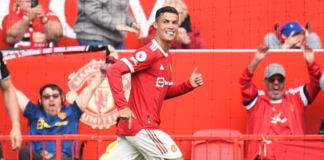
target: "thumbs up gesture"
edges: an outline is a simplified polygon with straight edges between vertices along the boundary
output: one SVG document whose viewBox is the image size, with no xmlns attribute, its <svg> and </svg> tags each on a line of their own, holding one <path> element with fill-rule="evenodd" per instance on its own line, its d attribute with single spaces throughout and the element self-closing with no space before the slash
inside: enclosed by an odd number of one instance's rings
<svg viewBox="0 0 324 160">
<path fill-rule="evenodd" d="M 197 73 L 198 68 L 196 67 L 191 75 L 190 79 L 189 80 L 191 85 L 195 88 L 200 86 L 203 85 L 203 80 L 202 75 L 201 73 Z"/>
</svg>

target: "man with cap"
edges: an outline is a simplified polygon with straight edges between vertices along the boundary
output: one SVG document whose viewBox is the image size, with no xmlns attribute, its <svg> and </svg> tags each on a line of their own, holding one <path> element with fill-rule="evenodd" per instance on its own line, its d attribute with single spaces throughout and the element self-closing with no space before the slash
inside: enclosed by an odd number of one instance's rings
<svg viewBox="0 0 324 160">
<path fill-rule="evenodd" d="M 281 27 L 280 33 L 280 37 L 277 37 L 277 36 L 272 33 L 267 34 L 265 37 L 265 45 L 269 46 L 271 50 L 272 49 L 300 49 L 301 45 L 305 42 L 310 48 L 315 49 L 321 49 L 321 42 L 319 36 L 315 33 L 308 33 L 308 31 L 301 27 L 298 23 L 293 21 L 294 22 L 289 22 L 285 24 Z"/>
<path fill-rule="evenodd" d="M 319 65 L 314 62 L 314 51 L 306 45 L 302 46 L 305 61 L 306 60 L 308 71 L 310 78 L 310 82 L 298 88 L 294 89 L 284 90 L 286 82 L 285 75 L 285 71 L 283 66 L 275 63 L 268 65 L 265 71 L 264 82 L 266 89 L 265 91 L 259 90 L 252 80 L 255 71 L 259 63 L 267 56 L 269 47 L 267 46 L 260 46 L 257 50 L 254 58 L 249 66 L 245 70 L 239 82 L 241 87 L 242 97 L 242 101 L 248 113 L 248 119 L 247 134 L 262 135 L 298 135 L 305 134 L 305 119 L 304 114 L 306 107 L 313 101 L 320 90 L 319 81 L 321 74 Z M 266 146 L 271 142 L 265 141 L 268 143 L 253 141 L 247 143 L 247 160 L 262 159 L 274 159 L 275 153 L 271 147 L 271 145 Z"/>
</svg>

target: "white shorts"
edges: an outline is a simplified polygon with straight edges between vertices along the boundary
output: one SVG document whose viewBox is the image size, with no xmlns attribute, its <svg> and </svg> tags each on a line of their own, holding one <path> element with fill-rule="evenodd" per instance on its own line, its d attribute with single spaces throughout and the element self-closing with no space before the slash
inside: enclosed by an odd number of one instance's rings
<svg viewBox="0 0 324 160">
<path fill-rule="evenodd" d="M 178 147 L 169 135 L 160 130 L 153 130 L 143 129 L 134 136 L 118 136 L 117 140 L 118 143 L 113 152 L 110 160 L 155 160 L 174 159 L 182 157 L 182 153 Z"/>
</svg>

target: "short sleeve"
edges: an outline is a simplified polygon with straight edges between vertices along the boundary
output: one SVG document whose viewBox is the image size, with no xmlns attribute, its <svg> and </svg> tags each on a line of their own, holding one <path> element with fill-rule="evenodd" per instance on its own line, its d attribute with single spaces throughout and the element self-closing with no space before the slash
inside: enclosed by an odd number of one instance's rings
<svg viewBox="0 0 324 160">
<path fill-rule="evenodd" d="M 37 105 L 36 105 L 29 101 L 23 113 L 23 116 L 27 118 L 27 119 L 31 121 L 36 114 L 41 111 L 41 107 Z"/>
<path fill-rule="evenodd" d="M 74 118 L 79 119 L 82 117 L 80 116 L 84 113 L 82 111 L 76 102 L 76 100 L 74 103 L 66 106 L 65 105 L 66 109 L 66 113 L 73 116 Z"/>
</svg>

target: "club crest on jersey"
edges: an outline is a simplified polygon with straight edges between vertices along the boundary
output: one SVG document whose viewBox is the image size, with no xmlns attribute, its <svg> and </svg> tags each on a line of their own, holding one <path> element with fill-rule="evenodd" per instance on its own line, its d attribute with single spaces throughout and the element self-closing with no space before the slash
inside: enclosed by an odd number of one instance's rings
<svg viewBox="0 0 324 160">
<path fill-rule="evenodd" d="M 62 120 L 64 120 L 67 116 L 65 112 L 60 112 L 59 114 L 58 112 L 58 117 Z"/>
<path fill-rule="evenodd" d="M 135 58 L 138 60 L 136 61 L 143 62 L 147 59 L 147 53 L 143 51 L 139 51 L 138 53 L 137 51 Z"/>
<path fill-rule="evenodd" d="M 118 111 L 114 103 L 107 77 L 105 80 L 99 86 L 90 100 L 86 110 L 82 115 L 80 121 L 92 127 L 93 128 L 97 128 L 101 129 L 108 128 L 112 125 L 116 124 L 116 120 L 118 116 Z M 74 102 L 78 95 L 82 90 L 86 86 L 83 84 L 89 85 L 97 73 L 100 72 L 100 67 L 104 62 L 101 60 L 97 61 L 92 59 L 89 63 L 83 66 L 76 72 L 74 72 L 69 75 L 69 80 L 68 84 L 70 91 L 66 95 L 66 99 L 69 104 Z M 125 93 L 125 95 L 128 99 L 130 92 L 131 87 L 130 78 L 130 74 L 125 74 L 122 79 L 123 81 L 123 86 Z"/>
<path fill-rule="evenodd" d="M 177 152 L 177 147 L 175 145 L 171 145 L 171 151 L 176 152 Z"/>
</svg>

